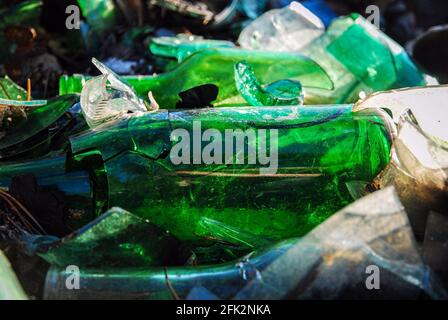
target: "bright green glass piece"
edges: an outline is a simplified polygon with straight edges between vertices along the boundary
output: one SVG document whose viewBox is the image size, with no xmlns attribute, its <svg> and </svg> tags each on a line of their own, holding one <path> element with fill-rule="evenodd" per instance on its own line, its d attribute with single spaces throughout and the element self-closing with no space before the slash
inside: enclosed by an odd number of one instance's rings
<svg viewBox="0 0 448 320">
<path fill-rule="evenodd" d="M 186 59 L 187 57 L 196 52 L 204 49 L 215 48 L 232 48 L 236 46 L 230 41 L 208 39 L 198 36 L 184 35 L 182 34 L 175 37 L 165 37 L 153 38 L 150 47 L 150 51 L 155 55 L 177 59 L 179 63 Z"/>
<path fill-rule="evenodd" d="M 97 33 L 102 33 L 113 27 L 115 25 L 117 12 L 114 2 L 111 0 L 78 0 L 79 7 L 80 7 L 82 12 L 88 23 Z"/>
<path fill-rule="evenodd" d="M 240 62 L 235 65 L 235 81 L 239 92 L 251 106 L 275 106 L 298 105 L 303 104 L 304 96 L 301 83 L 297 81 L 289 80 L 281 80 L 269 85 L 265 88 L 259 83 L 253 70 L 249 64 L 245 62 Z"/>
<path fill-rule="evenodd" d="M 27 297 L 15 275 L 11 267 L 9 262 L 2 252 L 0 250 L 0 300 L 27 300 Z"/>
<path fill-rule="evenodd" d="M 363 92 L 368 95 L 374 92 L 397 88 L 422 86 L 426 84 L 422 74 L 402 47 L 357 13 L 334 20 L 326 32 L 301 51 L 302 53 L 318 62 L 327 72 L 336 86 L 331 92 L 313 88 L 307 90 L 307 102 L 312 103 L 341 103 L 354 102 L 359 99 L 359 93 Z"/>
<path fill-rule="evenodd" d="M 202 50 L 190 56 L 173 70 L 155 77 L 145 76 L 124 77 L 141 96 L 146 96 L 149 91 L 153 91 L 155 98 L 163 108 L 174 108 L 181 92 L 206 83 L 213 83 L 221 89 L 214 106 L 234 106 L 244 104 L 244 100 L 238 93 L 233 82 L 233 66 L 240 61 L 247 61 L 253 68 L 261 83 L 270 83 L 284 79 L 297 80 L 301 82 L 306 91 L 305 104 L 319 104 L 350 103 L 357 101 L 361 92 L 366 94 L 396 88 L 421 86 L 426 83 L 423 76 L 403 48 L 359 15 L 354 15 L 337 19 L 326 32 L 299 52 L 312 61 L 300 56 L 294 56 L 284 52 L 266 52 L 224 48 Z M 60 82 L 60 94 L 80 92 L 86 77 L 76 75 L 71 77 L 63 76 Z M 311 61 L 317 62 L 320 67 L 315 66 Z"/>
<path fill-rule="evenodd" d="M 217 106 L 233 106 L 246 104 L 244 98 L 240 96 L 234 82 L 234 65 L 241 61 L 246 61 L 252 66 L 261 83 L 269 83 L 284 79 L 299 80 L 304 87 L 315 87 L 330 89 L 334 86 L 323 69 L 313 61 L 303 56 L 293 53 L 255 52 L 229 48 L 220 48 L 218 49 L 206 49 L 193 54 L 174 69 L 166 73 L 156 76 L 131 76 L 122 78 L 131 85 L 138 95 L 147 98 L 148 91 L 152 91 L 155 99 L 162 108 L 173 109 L 179 100 L 179 93 L 203 84 L 213 84 L 219 87 L 219 94 L 217 99 L 213 104 Z M 70 76 L 63 76 L 60 80 L 60 94 L 80 92 L 87 78 L 79 75 Z"/>
</svg>

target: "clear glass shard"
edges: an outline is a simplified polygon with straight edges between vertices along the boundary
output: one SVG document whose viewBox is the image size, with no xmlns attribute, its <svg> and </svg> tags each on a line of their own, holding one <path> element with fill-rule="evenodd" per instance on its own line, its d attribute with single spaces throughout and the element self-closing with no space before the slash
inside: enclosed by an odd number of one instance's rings
<svg viewBox="0 0 448 320">
<path fill-rule="evenodd" d="M 282 9 L 275 9 L 269 11 L 254 21 L 242 31 L 238 41 L 242 48 L 247 49 L 277 51 L 298 51 L 305 47 L 312 41 L 324 33 L 325 27 L 322 21 L 304 6 L 298 2 L 293 2 L 289 6 Z"/>
<path fill-rule="evenodd" d="M 401 201 L 406 208 L 408 214 L 414 231 L 418 237 L 422 237 L 425 231 L 427 218 L 431 210 L 438 212 L 448 212 L 448 150 L 442 145 L 424 133 L 420 127 L 415 123 L 415 117 L 412 112 L 408 109 L 407 113 L 402 115 L 398 126 L 398 135 L 394 143 L 392 150 L 392 161 L 376 180 L 375 185 L 380 188 L 391 185 L 395 186 L 400 196 Z"/>
<path fill-rule="evenodd" d="M 354 108 L 355 111 L 367 108 L 378 107 L 388 109 L 391 113 L 395 123 L 399 122 L 401 117 L 409 109 L 422 131 L 441 144 L 448 148 L 448 130 L 446 129 L 448 125 L 448 108 L 445 108 L 446 102 L 448 98 L 448 85 L 443 86 L 434 86 L 415 88 L 409 88 L 374 94 L 358 102 Z"/>
<path fill-rule="evenodd" d="M 148 109 L 144 101 L 138 97 L 131 87 L 120 79 L 121 78 L 106 66 L 93 57 L 92 62 L 101 72 L 103 76 L 95 77 L 86 82 L 81 94 L 81 108 L 88 124 L 92 128 L 104 123 L 121 117 L 129 113 L 147 112 Z"/>
</svg>

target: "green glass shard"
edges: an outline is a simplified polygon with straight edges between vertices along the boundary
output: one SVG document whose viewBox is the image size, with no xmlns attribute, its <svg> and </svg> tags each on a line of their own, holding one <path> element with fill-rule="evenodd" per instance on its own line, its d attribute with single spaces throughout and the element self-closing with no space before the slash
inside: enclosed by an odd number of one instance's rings
<svg viewBox="0 0 448 320">
<path fill-rule="evenodd" d="M 237 88 L 240 93 L 251 106 L 272 106 L 299 105 L 303 104 L 304 98 L 304 94 L 302 90 L 302 86 L 299 81 L 287 80 L 281 80 L 273 83 L 264 88 L 259 83 L 253 70 L 247 62 L 240 62 L 235 65 L 235 79 Z"/>
<path fill-rule="evenodd" d="M 357 101 L 361 92 L 367 95 L 377 91 L 406 87 L 414 87 L 426 84 L 422 74 L 402 47 L 357 13 L 352 15 L 335 19 L 323 36 L 317 38 L 300 52 L 320 63 L 335 84 L 333 92 L 326 92 L 319 89 L 310 88 L 307 92 L 307 99 L 312 103 L 344 103 Z"/>
<path fill-rule="evenodd" d="M 285 241 L 255 252 L 230 263 L 190 267 L 138 269 L 98 269 L 82 270 L 83 290 L 70 291 L 65 289 L 64 284 L 69 273 L 63 268 L 50 268 L 46 281 L 45 298 L 50 299 L 111 299 L 115 298 L 128 299 L 186 299 L 194 288 L 201 286 L 213 295 L 221 299 L 251 300 L 266 299 L 321 299 L 322 297 L 366 299 L 380 298 L 389 299 L 417 299 L 423 292 L 432 299 L 447 299 L 447 293 L 436 281 L 434 275 L 423 262 L 416 244 L 407 216 L 395 190 L 387 187 L 346 207 L 302 238 Z M 375 266 L 381 271 L 381 282 L 381 292 L 373 290 L 365 290 L 366 270 L 369 266 Z M 357 287 L 362 288 L 360 291 L 352 289 Z"/>
<path fill-rule="evenodd" d="M 232 48 L 236 46 L 233 43 L 229 41 L 206 39 L 200 36 L 196 36 L 180 34 L 174 37 L 165 37 L 153 38 L 150 47 L 150 51 L 155 55 L 177 59 L 179 63 L 186 59 L 187 57 L 196 52 L 204 49 L 215 48 Z"/>
<path fill-rule="evenodd" d="M 113 1 L 111 0 L 78 0 L 79 7 L 80 7 L 82 12 L 88 23 L 92 28 L 95 31 L 99 33 L 103 33 L 114 26 L 116 21 L 117 10 Z"/>
<path fill-rule="evenodd" d="M 188 252 L 183 245 L 166 231 L 160 229 L 150 223 L 123 210 L 117 208 L 113 208 L 81 229 L 63 239 L 54 245 L 48 251 L 38 254 L 48 262 L 54 265 L 61 266 L 75 265 L 79 267 L 135 267 L 169 265 L 175 264 L 182 265 L 189 257 Z"/>
<path fill-rule="evenodd" d="M 421 86 L 426 83 L 422 74 L 406 53 L 404 49 L 359 15 L 337 18 L 325 33 L 300 50 L 300 57 L 298 53 L 278 52 L 267 52 L 228 48 L 206 49 L 191 55 L 174 69 L 158 76 L 134 76 L 126 78 L 140 96 L 145 96 L 151 90 L 162 108 L 174 108 L 179 98 L 179 93 L 200 85 L 210 83 L 218 86 L 220 90 L 215 106 L 236 106 L 246 103 L 233 84 L 233 66 L 240 61 L 247 61 L 253 68 L 260 83 L 269 83 L 285 79 L 300 81 L 305 89 L 305 105 L 319 104 L 352 103 L 359 99 L 359 94 L 363 92 L 368 95 L 376 91 L 396 88 Z M 86 77 L 76 75 L 71 77 L 62 77 L 60 83 L 60 93 L 80 92 Z"/>
</svg>

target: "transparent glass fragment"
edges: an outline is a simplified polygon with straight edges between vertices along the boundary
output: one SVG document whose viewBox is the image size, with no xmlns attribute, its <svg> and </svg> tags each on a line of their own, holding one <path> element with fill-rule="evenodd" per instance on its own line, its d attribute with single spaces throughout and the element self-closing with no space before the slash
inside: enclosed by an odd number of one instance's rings
<svg viewBox="0 0 448 320">
<path fill-rule="evenodd" d="M 370 108 L 378 107 L 386 109 L 391 112 L 394 122 L 398 124 L 400 118 L 408 109 L 411 110 L 414 119 L 422 131 L 433 139 L 448 148 L 448 108 L 445 107 L 448 96 L 448 85 L 444 86 L 432 86 L 416 88 L 409 88 L 373 94 L 365 99 L 359 101 L 354 107 L 354 111 Z"/>
<path fill-rule="evenodd" d="M 81 94 L 81 108 L 88 124 L 92 128 L 104 123 L 121 117 L 128 113 L 146 112 L 148 109 L 143 100 L 139 98 L 130 86 L 125 83 L 111 70 L 93 57 L 92 62 L 101 72 L 103 76 L 95 77 L 86 82 Z"/>
<path fill-rule="evenodd" d="M 386 188 L 357 201 L 337 213 L 306 236 L 264 269 L 260 271 L 260 275 L 248 283 L 234 298 L 239 299 L 271 299 L 354 298 L 358 299 L 379 298 L 417 298 L 422 291 L 431 298 L 447 298 L 446 292 L 438 286 L 433 274 L 423 263 L 418 251 L 406 214 L 394 188 Z M 378 279 L 371 277 L 376 271 L 380 274 Z M 372 286 L 379 286 L 379 290 L 368 290 Z"/>
<path fill-rule="evenodd" d="M 420 127 L 415 123 L 416 118 L 409 109 L 408 112 L 402 115 L 398 127 L 398 135 L 394 143 L 392 150 L 392 159 L 390 163 L 386 168 L 377 178 L 374 184 L 380 188 L 390 185 L 394 185 L 397 190 L 410 218 L 411 224 L 417 236 L 423 236 L 425 230 L 427 218 L 431 210 L 438 212 L 448 212 L 448 149 L 444 146 L 424 133 Z"/>
<path fill-rule="evenodd" d="M 320 35 L 324 33 L 325 27 L 321 20 L 299 2 L 294 2 L 284 8 L 271 10 L 266 13 L 257 19 L 244 29 L 241 34 L 238 41 L 242 48 L 246 49 L 276 51 L 299 51 Z"/>
</svg>

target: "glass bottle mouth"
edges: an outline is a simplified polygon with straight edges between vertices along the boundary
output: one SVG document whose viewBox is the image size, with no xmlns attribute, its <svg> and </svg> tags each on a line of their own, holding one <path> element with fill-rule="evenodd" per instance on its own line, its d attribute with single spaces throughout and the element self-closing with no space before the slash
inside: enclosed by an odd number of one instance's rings
<svg viewBox="0 0 448 320">
<path fill-rule="evenodd" d="M 398 136 L 398 131 L 397 126 L 388 110 L 384 108 L 376 108 L 372 107 L 358 110 L 356 110 L 356 105 L 354 105 L 353 110 L 354 114 L 365 115 L 374 115 L 380 118 L 381 119 L 383 124 L 387 131 L 387 136 L 388 140 L 391 145 L 395 141 Z"/>
</svg>

